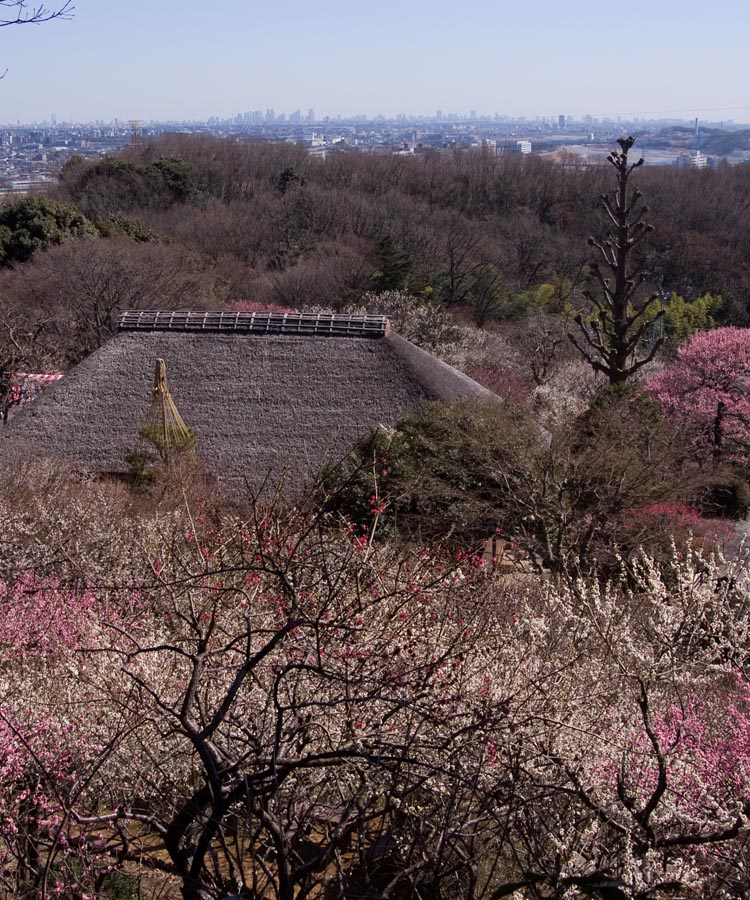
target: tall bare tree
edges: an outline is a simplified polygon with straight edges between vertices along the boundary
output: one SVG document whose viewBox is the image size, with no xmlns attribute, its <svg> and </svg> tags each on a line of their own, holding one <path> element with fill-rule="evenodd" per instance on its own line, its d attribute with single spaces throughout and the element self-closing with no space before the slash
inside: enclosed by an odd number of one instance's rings
<svg viewBox="0 0 750 900">
<path fill-rule="evenodd" d="M 586 320 L 580 313 L 575 319 L 581 334 L 569 334 L 570 339 L 591 366 L 606 376 L 611 384 L 622 384 L 653 358 L 664 339 L 658 338 L 644 355 L 638 354 L 647 330 L 652 322 L 664 314 L 661 310 L 653 318 L 648 312 L 659 296 L 655 293 L 640 302 L 637 298 L 639 289 L 647 277 L 642 262 L 632 263 L 632 252 L 654 228 L 643 221 L 649 208 L 641 202 L 641 193 L 636 187 L 629 195 L 629 181 L 633 171 L 643 164 L 643 157 L 634 163 L 629 163 L 628 154 L 635 141 L 634 137 L 618 138 L 619 150 L 612 151 L 607 158 L 616 171 L 616 186 L 611 193 L 600 198 L 611 225 L 602 241 L 590 236 L 589 243 L 595 250 L 597 258 L 590 266 L 590 273 L 599 290 L 595 292 L 587 290 L 583 293 L 595 309 L 593 317 Z"/>
</svg>

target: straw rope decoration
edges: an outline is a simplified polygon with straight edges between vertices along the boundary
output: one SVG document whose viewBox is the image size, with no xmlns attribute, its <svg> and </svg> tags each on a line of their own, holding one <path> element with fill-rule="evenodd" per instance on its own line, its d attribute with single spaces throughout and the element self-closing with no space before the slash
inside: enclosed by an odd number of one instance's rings
<svg viewBox="0 0 750 900">
<path fill-rule="evenodd" d="M 165 361 L 159 357 L 156 361 L 152 401 L 144 426 L 140 429 L 139 434 L 154 445 L 165 459 L 172 452 L 178 452 L 190 450 L 195 446 L 196 440 L 194 432 L 186 425 L 179 412 L 170 393 L 167 382 Z"/>
</svg>

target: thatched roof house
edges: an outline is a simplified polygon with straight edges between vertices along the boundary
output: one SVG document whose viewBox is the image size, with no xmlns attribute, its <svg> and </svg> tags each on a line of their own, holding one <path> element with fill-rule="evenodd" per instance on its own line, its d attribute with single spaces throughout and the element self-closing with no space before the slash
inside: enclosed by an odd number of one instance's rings
<svg viewBox="0 0 750 900">
<path fill-rule="evenodd" d="M 83 470 L 107 473 L 126 472 L 126 456 L 139 445 L 139 432 L 150 406 L 155 360 L 165 359 L 170 392 L 183 418 L 197 436 L 196 450 L 208 471 L 227 487 L 242 490 L 259 486 L 267 476 L 285 472 L 287 483 L 299 486 L 328 459 L 341 457 L 358 437 L 380 424 L 393 426 L 424 399 L 449 401 L 465 396 L 489 396 L 489 392 L 469 378 L 392 332 L 385 317 L 158 312 L 122 314 L 118 336 L 92 354 L 0 429 L 0 454 L 6 461 L 15 453 L 34 454 L 64 459 Z"/>
</svg>

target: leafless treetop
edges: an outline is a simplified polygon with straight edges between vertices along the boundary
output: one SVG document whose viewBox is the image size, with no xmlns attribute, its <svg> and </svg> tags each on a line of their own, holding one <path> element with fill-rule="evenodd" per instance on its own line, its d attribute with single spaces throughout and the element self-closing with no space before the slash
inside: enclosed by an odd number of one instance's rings
<svg viewBox="0 0 750 900">
<path fill-rule="evenodd" d="M 66 0 L 62 4 L 51 8 L 41 4 L 30 5 L 28 0 L 0 0 L 0 27 L 12 25 L 31 24 L 39 24 L 57 18 L 69 18 L 74 11 L 73 0 Z"/>
</svg>

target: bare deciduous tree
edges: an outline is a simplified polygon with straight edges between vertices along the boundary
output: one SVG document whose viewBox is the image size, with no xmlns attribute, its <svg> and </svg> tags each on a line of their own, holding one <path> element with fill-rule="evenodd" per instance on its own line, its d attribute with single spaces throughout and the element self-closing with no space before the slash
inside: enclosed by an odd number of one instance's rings
<svg viewBox="0 0 750 900">
<path fill-rule="evenodd" d="M 118 313 L 126 309 L 149 308 L 209 307 L 217 302 L 215 278 L 205 259 L 172 246 L 155 243 L 140 244 L 120 238 L 72 241 L 39 255 L 35 261 L 19 267 L 7 276 L 4 285 L 5 309 L 0 318 L 0 360 L 15 350 L 16 364 L 36 366 L 53 362 L 62 367 L 77 362 L 114 334 Z M 19 343 L 23 343 L 23 353 L 20 357 Z"/>
</svg>

